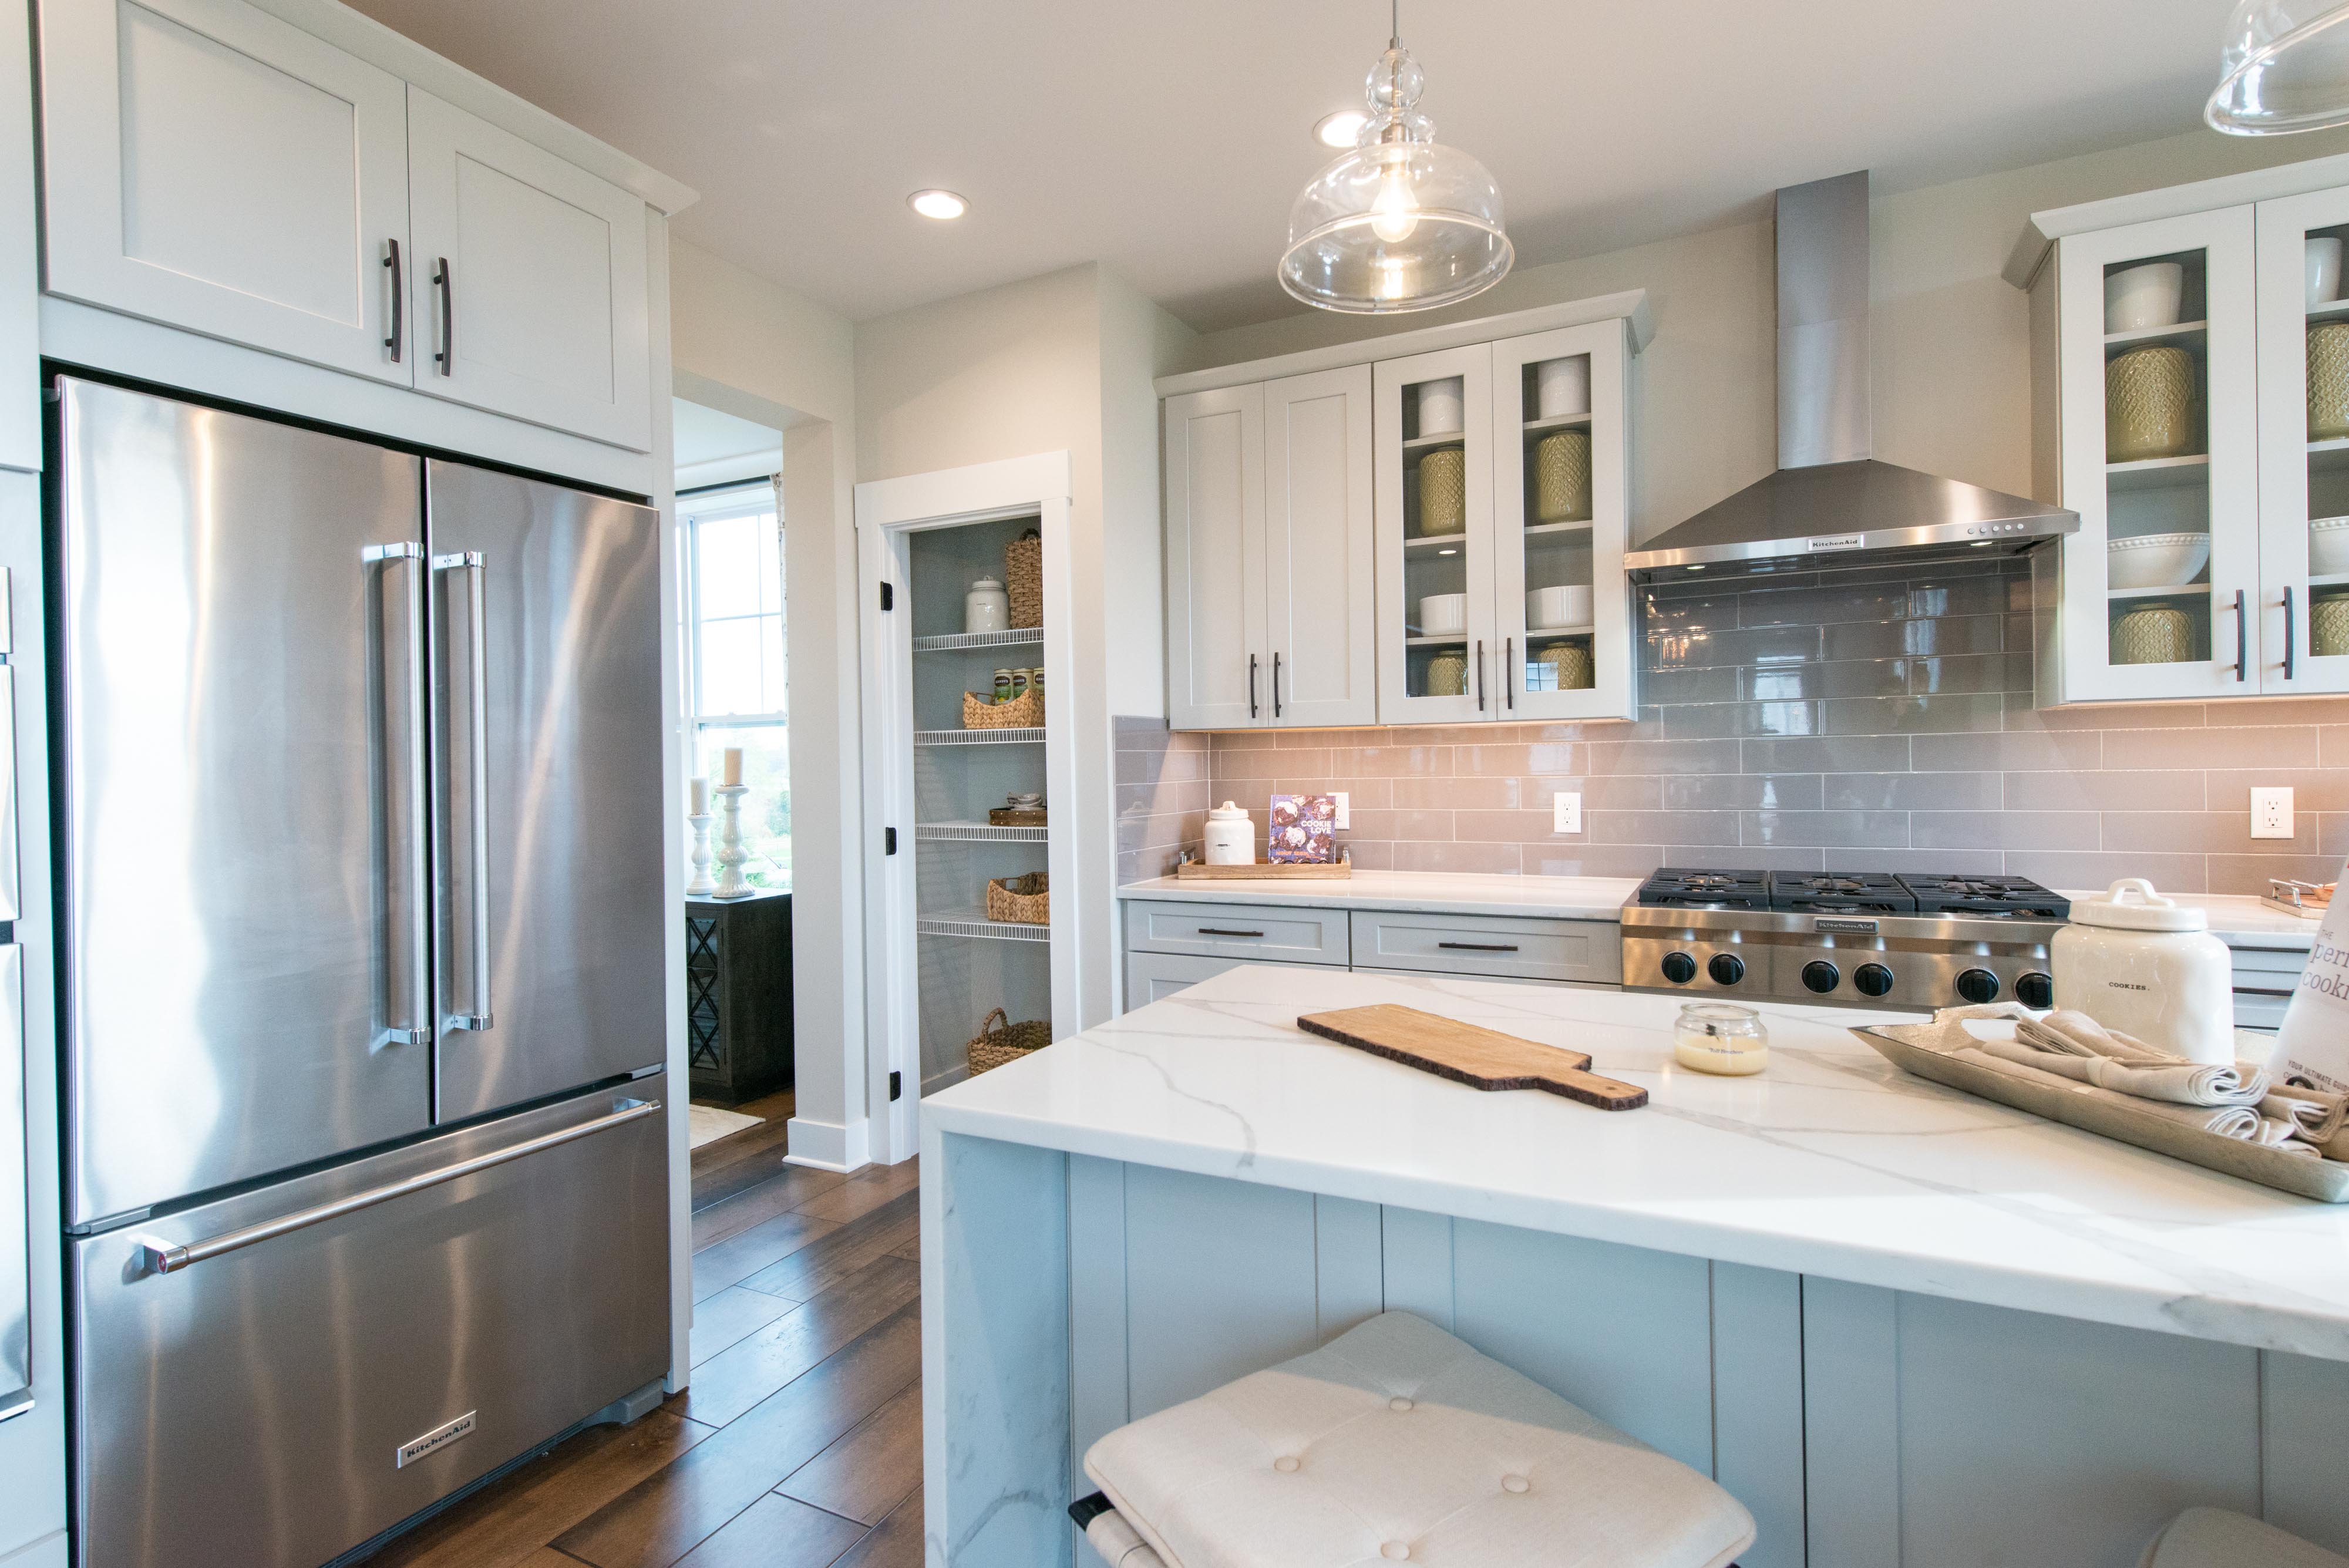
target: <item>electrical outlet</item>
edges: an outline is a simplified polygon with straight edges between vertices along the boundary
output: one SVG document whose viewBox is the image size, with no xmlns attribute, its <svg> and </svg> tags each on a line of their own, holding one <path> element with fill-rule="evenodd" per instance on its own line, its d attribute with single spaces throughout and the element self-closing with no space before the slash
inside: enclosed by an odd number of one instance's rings
<svg viewBox="0 0 2349 1568">
<path fill-rule="evenodd" d="M 1580 797 L 1578 792 L 1559 792 L 1554 795 L 1553 805 L 1554 811 L 1553 832 L 1566 834 L 1579 834 L 1582 830 L 1580 816 Z"/>
<path fill-rule="evenodd" d="M 2290 787 L 2254 788 L 2251 789 L 2251 836 L 2254 839 L 2290 839 L 2295 836 L 2294 823 L 2293 790 Z"/>
<path fill-rule="evenodd" d="M 1350 792 L 1334 792 L 1333 797 L 1335 805 L 1334 808 L 1333 829 L 1341 831 L 1350 829 Z"/>
</svg>

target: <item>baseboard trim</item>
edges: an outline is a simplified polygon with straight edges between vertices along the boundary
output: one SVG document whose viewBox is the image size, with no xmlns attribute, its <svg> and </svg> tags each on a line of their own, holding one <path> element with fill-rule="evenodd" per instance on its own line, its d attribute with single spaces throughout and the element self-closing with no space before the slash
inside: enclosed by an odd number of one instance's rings
<svg viewBox="0 0 2349 1568">
<path fill-rule="evenodd" d="M 864 1118 L 845 1125 L 814 1121 L 795 1116 L 787 1123 L 785 1163 L 844 1173 L 855 1171 L 871 1163 L 869 1123 Z"/>
</svg>

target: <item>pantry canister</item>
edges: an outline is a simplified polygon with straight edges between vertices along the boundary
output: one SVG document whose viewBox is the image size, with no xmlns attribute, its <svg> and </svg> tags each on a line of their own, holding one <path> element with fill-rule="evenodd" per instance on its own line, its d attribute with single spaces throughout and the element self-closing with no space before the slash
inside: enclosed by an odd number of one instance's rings
<svg viewBox="0 0 2349 1568">
<path fill-rule="evenodd" d="M 1208 865 L 1252 865 L 1255 860 L 1254 826 L 1247 811 L 1228 800 L 1209 812 L 1204 832 L 1205 859 Z"/>
<path fill-rule="evenodd" d="M 1536 447 L 1536 521 L 1542 524 L 1587 520 L 1591 516 L 1592 474 L 1591 438 L 1588 431 L 1576 430 L 1557 432 L 1541 440 Z"/>
<path fill-rule="evenodd" d="M 989 576 L 984 576 L 972 583 L 965 597 L 965 634 L 1003 631 L 1009 628 L 1009 597 L 1002 583 Z"/>
<path fill-rule="evenodd" d="M 1464 531 L 1466 517 L 1465 476 L 1465 452 L 1459 448 L 1447 448 L 1426 452 L 1419 461 L 1418 533 L 1423 535 L 1456 534 Z"/>
<path fill-rule="evenodd" d="M 2110 659 L 2114 665 L 2125 665 L 2189 662 L 2194 657 L 2192 618 L 2185 611 L 2167 607 L 2149 607 L 2130 611 L 2115 621 L 2111 633 Z"/>
<path fill-rule="evenodd" d="M 2310 327 L 2306 336 L 2308 431 L 2310 440 L 2333 440 L 2349 436 L 2349 323 L 2327 322 Z"/>
<path fill-rule="evenodd" d="M 2187 455 L 2196 444 L 2195 418 L 2196 369 L 2192 356 L 2183 348 L 2156 346 L 2118 355 L 2106 367 L 2107 461 L 2120 462 Z M 2311 396 L 2313 408 L 2314 381 L 2312 374 Z"/>
<path fill-rule="evenodd" d="M 2231 952 L 2226 944 L 2208 931 L 2205 911 L 2160 896 L 2144 877 L 2115 880 L 2104 896 L 2073 901 L 2067 923 L 2052 939 L 2051 965 L 2055 1006 L 2083 1012 L 2110 1031 L 2127 1033 L 2155 1048 L 2200 1064 L 2223 1064 L 2235 1061 Z"/>
</svg>

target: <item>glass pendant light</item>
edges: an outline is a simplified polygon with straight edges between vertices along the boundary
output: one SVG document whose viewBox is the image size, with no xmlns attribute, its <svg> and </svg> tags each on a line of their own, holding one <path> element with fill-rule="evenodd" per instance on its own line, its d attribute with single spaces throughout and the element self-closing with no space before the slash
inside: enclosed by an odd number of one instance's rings
<svg viewBox="0 0 2349 1568">
<path fill-rule="evenodd" d="M 2349 124 L 2349 4 L 2342 0 L 2240 0 L 2230 18 L 2221 51 L 2222 78 L 2206 104 L 2205 119 L 2213 129 L 2235 135 L 2262 135 L 2303 131 Z"/>
<path fill-rule="evenodd" d="M 1461 301 L 1497 283 L 1513 264 L 1514 249 L 1504 230 L 1500 194 L 1490 174 L 1473 156 L 1434 142 L 1433 123 L 1415 108 L 1423 88 L 1423 72 L 1400 41 L 1398 14 L 1388 48 L 1366 78 L 1366 98 L 1371 114 L 1352 149 L 1319 172 L 1294 203 L 1278 278 L 1288 293 L 1313 306 L 1340 312 L 1379 314 L 1422 310 Z"/>
</svg>

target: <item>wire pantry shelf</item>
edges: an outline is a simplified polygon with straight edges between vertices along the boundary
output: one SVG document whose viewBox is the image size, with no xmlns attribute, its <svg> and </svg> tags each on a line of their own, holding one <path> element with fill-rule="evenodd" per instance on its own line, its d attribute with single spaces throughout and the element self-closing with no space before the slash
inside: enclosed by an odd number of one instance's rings
<svg viewBox="0 0 2349 1568">
<path fill-rule="evenodd" d="M 973 841 L 1040 843 L 1048 841 L 1049 828 L 1039 826 L 1011 826 L 973 822 L 948 821 L 916 824 L 916 839 L 938 841 Z"/>
<path fill-rule="evenodd" d="M 1042 743 L 1046 739 L 1046 729 L 1040 726 L 991 730 L 936 730 L 914 732 L 914 742 L 917 745 L 957 745 L 1029 743 Z"/>
<path fill-rule="evenodd" d="M 981 909 L 916 917 L 916 927 L 917 934 L 976 939 L 1049 943 L 1051 935 L 1049 925 L 988 920 Z"/>
<path fill-rule="evenodd" d="M 912 639 L 911 647 L 916 652 L 937 651 L 973 649 L 1040 645 L 1043 639 L 1043 629 L 1040 627 L 988 632 L 925 636 Z"/>
</svg>

